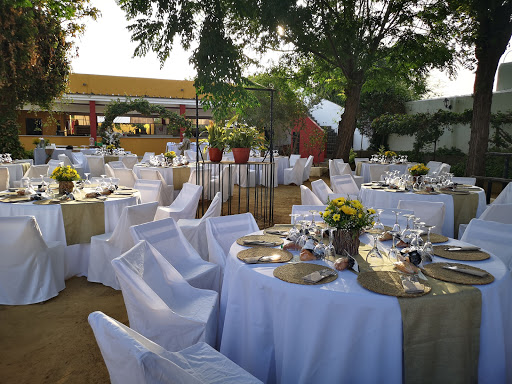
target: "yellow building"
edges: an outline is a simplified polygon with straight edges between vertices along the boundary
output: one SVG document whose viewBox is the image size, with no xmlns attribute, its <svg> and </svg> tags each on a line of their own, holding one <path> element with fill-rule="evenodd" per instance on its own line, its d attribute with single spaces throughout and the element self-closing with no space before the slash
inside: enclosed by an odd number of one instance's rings
<svg viewBox="0 0 512 384">
<path fill-rule="evenodd" d="M 67 93 L 55 103 L 52 114 L 40 111 L 30 105 L 24 107 L 18 118 L 20 129 L 20 140 L 26 149 L 32 149 L 34 137 L 45 137 L 57 145 L 88 145 L 96 140 L 98 127 L 101 123 L 105 108 L 110 101 L 143 98 L 150 103 L 160 105 L 173 112 L 183 115 L 195 124 L 196 118 L 196 93 L 192 81 L 109 76 L 81 74 L 71 74 Z M 127 150 L 140 154 L 147 151 L 161 153 L 168 141 L 180 142 L 180 132 L 169 132 L 164 122 L 156 116 L 141 116 L 136 111 L 118 119 L 123 125 L 124 134 L 120 144 Z M 207 125 L 211 118 L 211 111 L 203 111 L 200 99 L 198 111 L 200 125 Z M 138 130 L 132 124 L 143 124 L 146 132 Z"/>
</svg>

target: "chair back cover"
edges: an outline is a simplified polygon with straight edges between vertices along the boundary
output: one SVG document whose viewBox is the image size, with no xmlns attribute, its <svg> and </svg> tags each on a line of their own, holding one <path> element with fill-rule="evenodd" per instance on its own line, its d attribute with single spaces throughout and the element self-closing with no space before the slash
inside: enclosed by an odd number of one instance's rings
<svg viewBox="0 0 512 384">
<path fill-rule="evenodd" d="M 41 176 L 42 175 L 46 176 L 47 175 L 52 175 L 48 173 L 50 165 L 49 164 L 45 164 L 43 165 L 33 165 L 28 169 L 24 175 L 24 177 L 33 178 L 37 178 Z M 57 160 L 58 164 L 57 164 L 54 169 L 62 163 L 58 161 Z"/>
<path fill-rule="evenodd" d="M 73 152 L 72 155 L 72 162 L 78 164 L 84 171 L 84 172 L 88 173 L 89 171 L 88 163 L 86 158 L 83 152 Z"/>
<path fill-rule="evenodd" d="M 339 175 L 331 178 L 331 186 L 335 194 L 336 193 L 350 195 L 354 195 L 356 196 L 360 193 L 356 183 L 351 175 Z"/>
<path fill-rule="evenodd" d="M 345 174 L 352 175 L 352 171 L 350 167 L 350 164 L 346 163 L 335 162 L 335 166 L 337 169 L 337 175 L 343 175 Z"/>
<path fill-rule="evenodd" d="M 443 173 L 449 173 L 452 166 L 446 163 L 442 163 L 439 169 L 438 173 L 442 174 Z"/>
<path fill-rule="evenodd" d="M 494 204 L 490 204 L 480 216 L 479 219 L 482 220 L 498 222 L 506 224 L 512 224 L 512 204 L 498 204 L 492 203 Z"/>
<path fill-rule="evenodd" d="M 169 205 L 173 202 L 174 198 L 174 190 L 173 185 L 168 185 L 165 180 L 161 173 L 157 170 L 153 169 L 140 169 L 140 179 L 151 180 L 159 180 L 163 183 L 163 188 L 162 205 Z"/>
<path fill-rule="evenodd" d="M 119 178 L 119 184 L 120 186 L 124 186 L 129 188 L 133 188 L 137 179 L 138 179 L 133 170 L 129 169 L 112 169 L 114 174 L 113 177 Z M 105 169 L 107 166 L 106 164 Z"/>
<path fill-rule="evenodd" d="M 211 170 L 200 167 L 198 173 L 196 168 L 192 169 L 187 183 L 202 186 L 205 196 L 208 196 L 208 193 L 212 176 L 211 175 Z M 199 174 L 199 180 L 197 180 L 197 174 Z"/>
<path fill-rule="evenodd" d="M 135 155 L 131 155 L 127 156 L 123 156 L 122 155 L 121 160 L 127 169 L 133 169 L 134 165 L 138 162 L 138 157 Z"/>
<path fill-rule="evenodd" d="M 333 160 L 331 159 L 330 158 L 328 164 L 329 170 L 329 174 L 330 178 L 334 176 L 338 175 L 338 170 Z"/>
<path fill-rule="evenodd" d="M 35 217 L 31 216 L 12 216 L 10 217 L 0 217 L 0 243 L 2 247 L 0 261 L 0 304 L 13 305 L 31 304 L 47 300 L 58 295 L 59 291 L 65 288 L 65 268 L 64 249 L 62 245 L 49 249 L 43 238 Z"/>
<path fill-rule="evenodd" d="M 289 158 L 289 163 L 291 168 L 293 168 L 297 160 L 301 158 L 301 155 L 299 154 L 291 154 Z"/>
<path fill-rule="evenodd" d="M 155 152 L 145 152 L 141 161 L 143 163 L 149 162 L 150 158 L 153 156 L 155 156 Z"/>
<path fill-rule="evenodd" d="M 241 237 L 259 230 L 257 223 L 251 213 L 215 217 L 211 217 L 206 220 L 206 233 L 208 245 L 209 261 L 218 265 L 223 269 L 225 265 L 226 258 L 229 252 L 230 247 L 237 239 Z"/>
<path fill-rule="evenodd" d="M 292 183 L 296 185 L 301 185 L 303 181 L 304 170 L 307 160 L 306 158 L 300 158 L 295 161 L 293 168 L 285 169 L 285 184 L 287 185 Z"/>
<path fill-rule="evenodd" d="M 310 155 L 307 159 L 303 173 L 303 181 L 305 181 L 309 179 L 311 170 L 313 163 L 314 157 Z"/>
<path fill-rule="evenodd" d="M 429 225 L 433 225 L 436 227 L 431 230 L 434 233 L 443 234 L 443 226 L 445 214 L 445 206 L 443 202 L 438 202 L 415 200 L 399 200 L 397 208 L 401 210 L 402 209 L 406 209 L 414 211 L 414 215 L 419 218 L 424 222 Z"/>
<path fill-rule="evenodd" d="M 107 163 L 111 168 L 116 169 L 128 169 L 122 161 L 111 161 Z"/>
<path fill-rule="evenodd" d="M 512 204 L 512 183 L 509 182 L 507 185 L 500 193 L 492 203 L 493 204 Z"/>
<path fill-rule="evenodd" d="M 358 162 L 359 163 L 365 161 L 369 161 L 369 158 L 357 158 L 357 156 L 354 160 L 354 161 L 357 167 Z"/>
<path fill-rule="evenodd" d="M 111 178 L 116 177 L 113 169 L 110 165 L 110 163 L 108 163 L 104 165 L 105 173 L 107 177 Z"/>
<path fill-rule="evenodd" d="M 380 181 L 384 173 L 390 169 L 389 165 L 383 164 L 373 164 L 369 167 L 370 175 L 370 180 L 373 181 Z"/>
<path fill-rule="evenodd" d="M 300 186 L 301 194 L 301 204 L 304 205 L 323 205 L 323 202 L 307 187 L 303 185 Z"/>
<path fill-rule="evenodd" d="M 425 165 L 429 168 L 429 172 L 427 173 L 431 174 L 435 172 L 439 174 L 439 170 L 442 164 L 442 162 L 434 161 L 430 161 Z"/>
<path fill-rule="evenodd" d="M 184 150 L 185 156 L 189 162 L 196 162 L 196 150 L 190 149 Z M 204 158 L 204 155 L 203 156 Z"/>
<path fill-rule="evenodd" d="M 91 175 L 93 177 L 98 177 L 105 173 L 105 167 L 104 156 L 89 155 L 84 156 L 86 157 Z"/>
<path fill-rule="evenodd" d="M 69 166 L 73 167 L 73 165 L 69 157 L 65 154 L 59 154 L 58 156 L 58 160 L 64 164 L 64 166 Z"/>
<path fill-rule="evenodd" d="M 202 186 L 189 183 L 184 183 L 182 188 L 176 199 L 174 201 L 169 207 L 159 207 L 155 216 L 155 220 L 159 220 L 164 218 L 171 217 L 176 220 L 183 219 L 193 219 L 195 216 L 202 190 Z"/>
<path fill-rule="evenodd" d="M 470 177 L 452 177 L 452 182 L 459 184 L 473 185 L 473 187 L 476 183 L 476 178 Z"/>
<path fill-rule="evenodd" d="M 10 179 L 9 174 L 9 169 L 6 167 L 0 167 L 0 191 L 5 190 L 7 190 L 9 187 L 9 183 Z"/>
<path fill-rule="evenodd" d="M 322 203 L 323 204 L 327 204 L 329 194 L 332 194 L 333 192 L 325 182 L 321 179 L 311 182 L 312 192 L 319 198 Z M 302 188 L 301 190 L 301 198 L 302 196 Z"/>
<path fill-rule="evenodd" d="M 211 345 L 215 342 L 216 332 L 216 320 L 218 305 L 218 296 L 216 292 L 193 288 L 180 274 L 158 251 L 145 241 L 141 241 L 131 249 L 111 262 L 121 286 L 131 328 L 169 351 L 177 351 L 203 340 Z"/>
<path fill-rule="evenodd" d="M 392 227 L 395 223 L 396 219 L 395 213 L 392 212 L 395 211 L 401 212 L 398 216 L 398 221 L 401 230 L 405 229 L 407 225 L 407 218 L 402 215 L 407 214 L 414 214 L 413 210 L 393 208 L 385 208 L 387 209 L 382 209 L 382 211 L 379 216 L 380 216 L 380 220 L 384 225 Z M 376 207 L 372 207 L 375 209 L 381 209 Z M 371 207 L 366 207 L 369 208 Z"/>
<path fill-rule="evenodd" d="M 312 213 L 308 211 L 325 211 L 328 205 L 292 205 L 292 214 L 303 214 L 306 220 L 310 220 L 314 217 L 314 221 L 323 221 L 323 218 L 317 213 L 312 214 Z M 292 215 L 291 217 L 291 224 L 295 224 L 296 221 L 300 220 L 300 218 L 295 219 Z"/>
<path fill-rule="evenodd" d="M 167 205 L 163 203 L 163 183 L 159 180 L 146 180 L 138 179 L 135 183 L 133 188 L 139 191 L 141 196 L 142 203 L 155 202 L 160 206 Z"/>
</svg>

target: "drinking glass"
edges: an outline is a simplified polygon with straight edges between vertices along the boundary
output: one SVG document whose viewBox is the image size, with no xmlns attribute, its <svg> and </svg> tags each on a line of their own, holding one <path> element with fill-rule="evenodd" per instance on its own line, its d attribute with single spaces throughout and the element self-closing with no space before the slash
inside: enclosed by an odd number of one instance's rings
<svg viewBox="0 0 512 384">
<path fill-rule="evenodd" d="M 91 180 L 90 182 L 89 177 L 90 173 L 85 173 L 86 179 L 85 181 L 84 179 L 84 185 L 89 185 L 91 184 Z"/>
<path fill-rule="evenodd" d="M 371 265 L 377 260 L 382 260 L 383 257 L 377 246 L 378 238 L 384 231 L 384 225 L 380 221 L 380 217 L 379 220 L 372 226 L 368 232 L 372 235 L 373 239 L 373 247 L 367 255 L 366 261 Z"/>
<path fill-rule="evenodd" d="M 426 224 L 424 226 L 427 230 L 427 240 L 424 244 L 422 249 L 423 253 L 427 256 L 427 260 L 430 259 L 429 261 L 433 260 L 432 259 L 432 255 L 434 254 L 433 246 L 430 239 L 431 230 L 436 227 L 434 225 L 430 225 Z"/>
<path fill-rule="evenodd" d="M 398 217 L 401 212 L 399 211 L 392 211 L 395 215 L 395 222 L 392 228 L 392 231 L 397 232 L 398 235 L 401 231 L 401 229 L 398 221 Z M 389 231 L 390 233 L 392 232 L 390 231 Z"/>
<path fill-rule="evenodd" d="M 411 239 L 412 233 L 410 223 L 415 217 L 413 214 L 405 214 L 402 216 L 406 217 L 407 221 L 406 222 L 406 227 L 402 232 L 400 236 L 401 240 L 408 243 L 412 240 Z"/>
<path fill-rule="evenodd" d="M 392 236 L 392 246 L 388 253 L 388 257 L 391 262 L 395 262 L 400 260 L 401 256 L 400 252 L 396 247 L 396 236 L 401 233 L 399 232 L 401 231 L 395 231 L 394 229 L 390 231 L 388 231 Z"/>
<path fill-rule="evenodd" d="M 334 238 L 334 232 L 338 229 L 334 227 L 328 227 L 327 229 L 329 232 L 329 244 L 325 247 L 324 256 L 326 258 L 331 258 L 335 259 L 336 255 L 335 249 L 333 244 Z"/>
</svg>

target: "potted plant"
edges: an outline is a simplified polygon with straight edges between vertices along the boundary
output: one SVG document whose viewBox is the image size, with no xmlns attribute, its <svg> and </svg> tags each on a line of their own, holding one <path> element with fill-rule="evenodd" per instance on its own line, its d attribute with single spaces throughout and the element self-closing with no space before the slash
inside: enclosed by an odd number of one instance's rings
<svg viewBox="0 0 512 384">
<path fill-rule="evenodd" d="M 222 159 L 222 154 L 225 146 L 226 138 L 226 131 L 224 127 L 219 124 L 212 122 L 206 129 L 208 133 L 208 138 L 207 142 L 209 151 L 209 157 L 212 162 L 220 162 Z M 201 140 L 202 142 L 206 142 L 206 140 Z"/>
<path fill-rule="evenodd" d="M 77 181 L 80 180 L 80 177 L 76 170 L 70 166 L 60 166 L 55 168 L 51 175 L 51 179 L 52 178 L 59 182 L 59 193 L 62 194 L 66 193 L 70 193 L 74 190 L 74 185 L 73 181 Z"/>
<path fill-rule="evenodd" d="M 264 134 L 259 132 L 255 127 L 250 127 L 244 124 L 240 126 L 232 129 L 227 136 L 226 140 L 226 144 L 229 145 L 230 149 L 233 153 L 235 163 L 246 163 L 249 158 L 251 148 L 255 147 L 260 148 L 263 144 L 265 140 L 264 138 Z"/>
</svg>

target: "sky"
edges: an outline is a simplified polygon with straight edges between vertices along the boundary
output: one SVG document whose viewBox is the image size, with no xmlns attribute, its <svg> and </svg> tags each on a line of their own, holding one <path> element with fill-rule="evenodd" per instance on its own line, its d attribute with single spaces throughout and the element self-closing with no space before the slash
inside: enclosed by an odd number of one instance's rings
<svg viewBox="0 0 512 384">
<path fill-rule="evenodd" d="M 162 69 L 155 53 L 150 52 L 144 57 L 133 57 L 133 53 L 136 47 L 136 43 L 130 41 L 131 35 L 126 28 L 129 24 L 123 12 L 114 0 L 91 0 L 91 3 L 101 11 L 102 16 L 95 21 L 88 21 L 85 32 L 76 43 L 78 50 L 78 57 L 72 58 L 72 69 L 74 73 L 153 78 L 181 80 L 192 80 L 197 72 L 189 62 L 190 52 L 184 51 L 178 41 Z M 460 70 L 456 79 L 449 79 L 447 75 L 438 71 L 432 71 L 429 81 L 432 91 L 429 97 L 446 97 L 471 94 L 473 89 L 474 75 L 470 70 Z M 501 60 L 512 61 L 512 55 L 505 54 Z M 268 63 L 274 56 L 270 55 L 261 59 Z"/>
</svg>

